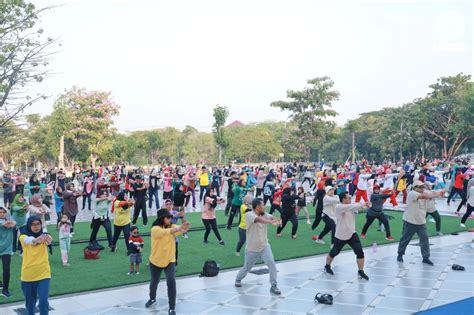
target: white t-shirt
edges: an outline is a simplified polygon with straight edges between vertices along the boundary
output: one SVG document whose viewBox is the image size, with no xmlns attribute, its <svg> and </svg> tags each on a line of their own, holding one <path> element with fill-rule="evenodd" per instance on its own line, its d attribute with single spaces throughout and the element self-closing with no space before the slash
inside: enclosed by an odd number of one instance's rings
<svg viewBox="0 0 474 315">
<path fill-rule="evenodd" d="M 408 193 L 406 209 L 403 215 L 403 220 L 409 223 L 417 225 L 421 225 L 426 223 L 426 216 L 427 210 L 426 199 L 418 199 L 421 194 L 413 190 Z"/>
<path fill-rule="evenodd" d="M 471 207 L 474 207 L 474 186 L 472 186 L 468 189 L 467 193 L 468 197 L 467 202 Z"/>
<path fill-rule="evenodd" d="M 335 208 L 337 220 L 336 218 L 336 226 L 335 237 L 340 240 L 349 240 L 356 231 L 355 220 L 355 216 L 362 208 L 362 206 L 358 204 L 338 204 Z"/>
<path fill-rule="evenodd" d="M 326 195 L 323 199 L 323 213 L 331 218 L 335 223 L 336 221 L 336 213 L 335 208 L 336 210 L 336 205 L 340 204 L 339 197 L 337 196 L 330 196 Z"/>
<path fill-rule="evenodd" d="M 369 174 L 360 174 L 359 176 L 357 188 L 360 190 L 367 190 L 368 188 L 368 179 L 373 175 Z"/>
<path fill-rule="evenodd" d="M 266 224 L 255 222 L 255 220 L 258 216 L 254 211 L 250 211 L 246 213 L 246 222 L 247 226 L 246 233 L 246 247 L 247 251 L 252 251 L 259 252 L 263 250 L 267 246 L 269 246 L 268 238 L 267 234 L 268 230 L 268 224 Z M 272 215 L 265 213 L 263 217 L 268 219 L 272 219 L 273 217 Z"/>
<path fill-rule="evenodd" d="M 392 173 L 394 174 L 386 174 L 385 176 L 384 189 L 393 189 L 394 185 L 394 181 L 393 178 L 399 175 L 396 173 Z"/>
</svg>

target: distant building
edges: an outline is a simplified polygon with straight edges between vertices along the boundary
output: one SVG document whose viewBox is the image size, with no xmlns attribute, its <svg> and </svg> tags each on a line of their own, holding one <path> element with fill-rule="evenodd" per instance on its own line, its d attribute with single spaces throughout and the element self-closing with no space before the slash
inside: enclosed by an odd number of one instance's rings
<svg viewBox="0 0 474 315">
<path fill-rule="evenodd" d="M 225 127 L 225 128 L 229 128 L 236 127 L 245 126 L 245 124 L 238 120 L 236 120 L 232 122 L 226 126 Z"/>
</svg>

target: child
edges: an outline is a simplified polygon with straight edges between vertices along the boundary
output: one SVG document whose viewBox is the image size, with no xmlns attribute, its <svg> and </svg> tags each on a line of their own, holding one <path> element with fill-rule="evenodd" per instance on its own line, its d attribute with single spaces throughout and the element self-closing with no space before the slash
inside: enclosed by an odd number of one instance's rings
<svg viewBox="0 0 474 315">
<path fill-rule="evenodd" d="M 58 224 L 59 233 L 60 247 L 62 261 L 63 267 L 67 267 L 71 265 L 68 262 L 68 254 L 70 250 L 71 244 L 71 237 L 72 239 L 71 230 L 71 222 L 68 217 L 67 215 L 62 215 L 61 218 L 60 222 Z"/>
<path fill-rule="evenodd" d="M 307 224 L 311 224 L 311 223 L 308 210 L 306 204 L 306 196 L 304 190 L 305 189 L 301 186 L 299 187 L 298 188 L 298 195 L 301 196 L 302 196 L 297 202 L 296 212 L 296 216 L 298 216 L 300 210 L 303 210 L 305 213 L 307 221 Z"/>
<path fill-rule="evenodd" d="M 139 235 L 139 231 L 137 226 L 131 226 L 131 235 L 129 239 L 130 267 L 130 271 L 126 274 L 131 275 L 135 274 L 138 275 L 140 274 L 140 264 L 142 261 L 142 257 L 141 252 L 143 251 L 144 241 Z M 135 266 L 135 271 L 134 269 Z"/>
<path fill-rule="evenodd" d="M 60 221 L 64 202 L 62 195 L 62 188 L 58 186 L 55 191 L 54 196 L 55 211 L 57 216 L 57 224 Z"/>
</svg>

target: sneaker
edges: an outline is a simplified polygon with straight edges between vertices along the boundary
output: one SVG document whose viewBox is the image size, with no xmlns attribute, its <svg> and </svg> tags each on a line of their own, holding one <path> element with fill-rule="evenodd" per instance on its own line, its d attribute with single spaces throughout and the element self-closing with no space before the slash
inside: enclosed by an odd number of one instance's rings
<svg viewBox="0 0 474 315">
<path fill-rule="evenodd" d="M 115 247 L 111 247 L 111 252 L 114 253 L 116 252 L 117 248 Z"/>
<path fill-rule="evenodd" d="M 281 291 L 278 288 L 276 284 L 274 285 L 272 285 L 270 289 L 270 292 L 273 294 L 277 295 L 281 295 Z"/>
<path fill-rule="evenodd" d="M 225 244 L 225 243 L 222 239 L 220 242 L 219 240 L 219 245 L 220 245 L 224 246 Z"/>
<path fill-rule="evenodd" d="M 0 289 L 3 289 L 3 283 L 4 282 L 0 281 Z"/>
<path fill-rule="evenodd" d="M 310 225 L 312 224 L 310 220 L 307 220 L 307 224 Z"/>
<path fill-rule="evenodd" d="M 276 234 L 276 237 L 279 238 L 281 237 L 281 234 Z"/>
<path fill-rule="evenodd" d="M 461 227 L 465 228 L 467 226 L 465 224 L 461 223 L 460 226 Z"/>
<path fill-rule="evenodd" d="M 367 280 L 368 282 L 369 278 L 365 273 L 363 270 L 359 270 L 358 273 L 359 278 L 365 280 Z"/>
<path fill-rule="evenodd" d="M 128 272 L 127 275 L 129 275 L 129 276 L 134 274 L 134 272 Z"/>
<path fill-rule="evenodd" d="M 206 240 L 203 241 L 204 244 L 207 244 L 210 243 Z"/>
<path fill-rule="evenodd" d="M 183 236 L 183 238 L 188 239 L 189 237 L 187 233 L 184 233 Z"/>
<path fill-rule="evenodd" d="M 434 263 L 428 258 L 424 258 L 422 261 L 422 263 L 432 266 L 434 266 Z"/>
<path fill-rule="evenodd" d="M 436 232 L 436 235 L 438 236 L 442 236 L 445 235 L 441 232 Z"/>
<path fill-rule="evenodd" d="M 292 235 L 291 238 L 293 239 L 297 239 L 297 235 Z"/>
<path fill-rule="evenodd" d="M 143 224 L 143 227 L 147 227 L 148 225 L 147 224 Z"/>
<path fill-rule="evenodd" d="M 63 263 L 62 267 L 63 266 L 64 267 L 68 267 L 71 265 L 68 263 Z"/>
<path fill-rule="evenodd" d="M 360 235 L 362 239 L 365 239 L 366 238 L 366 234 L 362 234 Z"/>
<path fill-rule="evenodd" d="M 229 226 L 226 227 L 227 230 L 231 230 L 231 227 Z"/>
<path fill-rule="evenodd" d="M 334 273 L 330 265 L 325 265 L 324 270 L 325 272 L 329 274 L 334 275 Z"/>
<path fill-rule="evenodd" d="M 241 281 L 240 280 L 236 280 L 235 283 L 235 287 L 242 287 Z"/>
<path fill-rule="evenodd" d="M 176 314 L 175 310 L 171 310 L 171 308 L 168 312 L 169 315 L 176 315 Z"/>
<path fill-rule="evenodd" d="M 325 242 L 321 239 L 317 239 L 316 238 L 315 243 L 320 244 L 325 244 Z"/>
<path fill-rule="evenodd" d="M 386 236 L 386 240 L 390 241 L 394 241 L 394 238 L 391 236 L 387 237 Z"/>
<path fill-rule="evenodd" d="M 432 217 L 431 219 L 430 217 L 429 222 L 435 223 L 436 222 Z"/>
<path fill-rule="evenodd" d="M 398 255 L 397 257 L 397 261 L 403 263 L 403 256 L 402 255 Z"/>
<path fill-rule="evenodd" d="M 240 252 L 237 252 L 234 254 L 238 257 L 240 257 L 241 253 L 240 255 Z"/>
<path fill-rule="evenodd" d="M 146 302 L 145 307 L 148 308 L 152 306 L 152 305 L 156 303 L 156 299 L 150 299 Z"/>
<path fill-rule="evenodd" d="M 7 290 L 2 290 L 1 295 L 2 296 L 6 298 L 10 298 L 11 296 L 10 292 Z"/>
</svg>

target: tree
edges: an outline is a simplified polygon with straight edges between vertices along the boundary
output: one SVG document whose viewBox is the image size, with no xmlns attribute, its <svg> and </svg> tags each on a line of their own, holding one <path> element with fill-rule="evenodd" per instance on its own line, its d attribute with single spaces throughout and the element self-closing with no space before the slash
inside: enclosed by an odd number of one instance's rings
<svg viewBox="0 0 474 315">
<path fill-rule="evenodd" d="M 295 123 L 298 128 L 295 135 L 299 138 L 299 142 L 304 146 L 307 160 L 309 160 L 311 155 L 311 149 L 322 143 L 328 132 L 333 129 L 334 123 L 327 120 L 329 117 L 333 117 L 337 115 L 335 111 L 331 109 L 333 102 L 339 99 L 339 93 L 333 90 L 334 82 L 328 77 L 319 77 L 306 81 L 310 86 L 300 91 L 287 90 L 287 96 L 292 101 L 280 101 L 272 102 L 270 106 L 279 108 L 291 112 L 290 117 L 291 121 Z"/>
<path fill-rule="evenodd" d="M 17 1 L 0 1 L 0 109 L 2 113 L 0 117 L 0 128 L 5 126 L 8 122 L 17 118 L 24 109 L 39 100 L 47 97 L 43 94 L 30 95 L 29 91 L 33 84 L 42 82 L 50 73 L 48 67 L 52 54 L 48 49 L 59 42 L 50 38 L 44 38 L 43 30 L 37 27 L 39 16 L 42 12 L 51 8 L 36 9 L 33 4 L 19 0 Z"/>
<path fill-rule="evenodd" d="M 99 91 L 91 91 L 89 92 L 82 88 L 74 87 L 61 95 L 56 102 L 55 106 L 62 111 L 62 115 L 63 122 L 68 122 L 62 125 L 62 131 L 66 125 L 71 128 L 63 132 L 63 136 L 72 140 L 74 146 L 69 149 L 74 150 L 75 156 L 77 156 L 83 161 L 89 159 L 93 167 L 98 158 L 106 151 L 110 149 L 106 139 L 110 139 L 111 134 L 114 132 L 112 128 L 113 122 L 112 117 L 119 114 L 119 107 L 111 98 L 109 92 Z"/>
<path fill-rule="evenodd" d="M 213 132 L 215 140 L 218 146 L 218 161 L 220 165 L 222 161 L 223 150 L 228 146 L 228 139 L 226 138 L 225 129 L 224 127 L 229 114 L 227 107 L 223 106 L 215 105 L 213 112 L 214 120 L 213 128 Z"/>
</svg>

